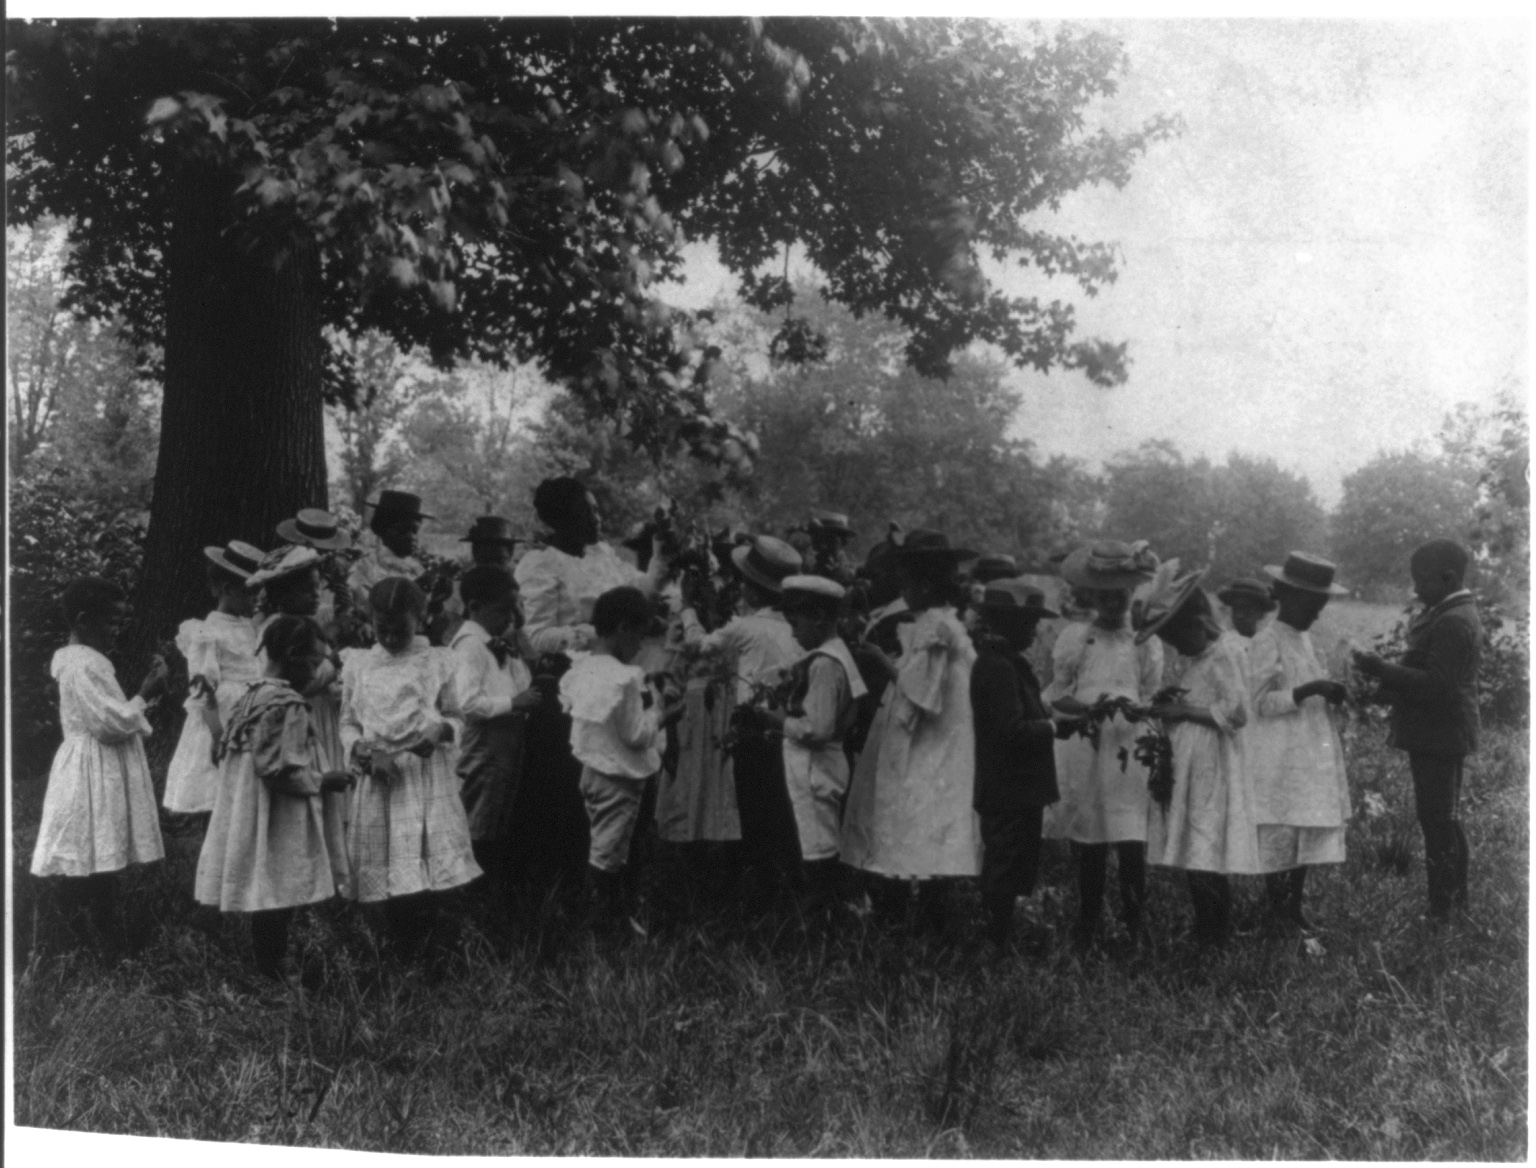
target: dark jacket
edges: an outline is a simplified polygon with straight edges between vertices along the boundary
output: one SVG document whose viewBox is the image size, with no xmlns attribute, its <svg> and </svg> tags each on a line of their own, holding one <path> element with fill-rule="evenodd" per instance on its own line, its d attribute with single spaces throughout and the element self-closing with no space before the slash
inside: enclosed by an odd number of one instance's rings
<svg viewBox="0 0 1536 1168">
<path fill-rule="evenodd" d="M 975 737 L 974 808 L 983 813 L 1004 813 L 1023 807 L 1050 805 L 1059 799 L 1054 756 L 1055 727 L 1042 700 L 1040 685 L 1029 663 L 999 638 L 983 636 L 977 640 L 978 655 L 972 669 L 970 689 Z"/>
<path fill-rule="evenodd" d="M 1461 755 L 1477 750 L 1479 731 L 1477 676 L 1483 632 L 1472 595 L 1450 597 L 1413 620 L 1407 635 L 1408 648 L 1397 665 L 1389 665 L 1380 680 L 1392 703 L 1390 745 L 1414 753 Z"/>
</svg>

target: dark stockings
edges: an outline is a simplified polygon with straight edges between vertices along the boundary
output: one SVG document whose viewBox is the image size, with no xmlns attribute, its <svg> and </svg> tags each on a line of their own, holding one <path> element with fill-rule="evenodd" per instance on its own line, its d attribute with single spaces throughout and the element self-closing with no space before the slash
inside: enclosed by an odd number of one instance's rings
<svg viewBox="0 0 1536 1168">
<path fill-rule="evenodd" d="M 1415 794 L 1416 811 L 1424 838 L 1426 871 L 1430 915 L 1441 918 L 1448 916 L 1453 906 L 1465 907 L 1467 901 L 1469 856 L 1467 839 L 1457 816 L 1459 797 L 1463 774 L 1463 756 L 1410 753 L 1409 758 Z"/>
<path fill-rule="evenodd" d="M 1265 878 L 1267 900 L 1270 914 L 1273 918 L 1295 924 L 1305 929 L 1310 926 L 1303 912 L 1303 895 L 1307 872 L 1307 867 L 1299 867 L 1287 871 L 1268 874 Z"/>
<path fill-rule="evenodd" d="M 1225 874 L 1191 871 L 1186 874 L 1195 917 L 1193 938 L 1204 944 L 1222 944 L 1228 939 L 1230 932 L 1232 898 L 1230 882 Z"/>
<path fill-rule="evenodd" d="M 1121 920 L 1133 937 L 1140 929 L 1146 893 L 1145 843 L 1137 841 L 1126 841 L 1113 844 L 1072 844 L 1079 875 L 1079 936 L 1090 936 L 1097 926 L 1102 910 L 1105 893 L 1109 850 L 1113 847 L 1116 853 L 1120 894 Z"/>
<path fill-rule="evenodd" d="M 58 899 L 71 931 L 81 943 L 90 945 L 93 930 L 104 951 L 112 955 L 120 955 L 128 950 L 127 937 L 118 912 L 118 877 L 116 873 L 98 873 L 87 876 L 61 878 L 58 888 Z"/>
<path fill-rule="evenodd" d="M 274 978 L 281 978 L 287 953 L 289 932 L 293 914 L 293 909 L 279 909 L 251 913 L 251 933 L 256 969 L 263 975 Z"/>
</svg>

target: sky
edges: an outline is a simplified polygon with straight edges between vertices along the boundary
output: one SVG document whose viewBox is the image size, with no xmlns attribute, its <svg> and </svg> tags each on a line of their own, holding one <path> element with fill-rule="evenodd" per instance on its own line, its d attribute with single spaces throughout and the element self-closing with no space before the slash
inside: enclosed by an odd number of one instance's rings
<svg viewBox="0 0 1536 1168">
<path fill-rule="evenodd" d="M 1122 38 L 1130 61 L 1118 93 L 1094 112 L 1111 128 L 1126 128 L 1160 111 L 1183 116 L 1183 136 L 1155 146 L 1136 166 L 1129 186 L 1081 191 L 1040 223 L 1062 233 L 1117 242 L 1121 251 L 1120 279 L 1095 299 L 1017 268 L 1000 274 L 1010 293 L 1060 297 L 1078 305 L 1079 333 L 1131 343 L 1128 384 L 1103 391 L 1075 373 L 1013 375 L 1024 399 L 1015 434 L 1091 464 L 1148 439 L 1172 439 L 1183 451 L 1222 460 L 1230 451 L 1267 456 L 1308 478 L 1325 506 L 1337 503 L 1342 478 L 1379 452 L 1433 439 L 1445 414 L 1460 401 L 1489 402 L 1502 386 L 1525 396 L 1527 304 L 1528 32 L 1523 23 L 1281 20 L 1082 21 Z M 722 269 L 696 249 L 683 299 L 703 301 L 728 284 Z"/>
</svg>

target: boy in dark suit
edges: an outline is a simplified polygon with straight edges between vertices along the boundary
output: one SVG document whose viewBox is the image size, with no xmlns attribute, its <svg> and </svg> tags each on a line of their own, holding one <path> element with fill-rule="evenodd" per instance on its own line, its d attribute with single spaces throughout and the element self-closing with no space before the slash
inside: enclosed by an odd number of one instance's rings
<svg viewBox="0 0 1536 1168">
<path fill-rule="evenodd" d="M 1483 632 L 1472 594 L 1462 584 L 1470 560 L 1466 548 L 1451 539 L 1434 539 L 1416 549 L 1409 564 L 1415 591 L 1426 609 L 1409 624 L 1407 650 L 1396 665 L 1373 654 L 1355 653 L 1355 664 L 1362 673 L 1378 679 L 1392 704 L 1390 744 L 1408 752 L 1419 821 L 1424 835 L 1430 922 L 1446 922 L 1454 907 L 1467 907 L 1468 843 L 1456 815 L 1465 756 L 1477 749 L 1479 728 L 1477 674 Z"/>
<path fill-rule="evenodd" d="M 984 851 L 981 878 L 983 904 L 989 916 L 988 937 L 1000 949 L 1006 944 L 1011 928 L 1016 896 L 1032 893 L 1039 865 L 1043 808 L 1058 800 L 1054 750 L 1057 725 L 1041 698 L 1041 686 L 1024 654 L 1034 639 L 1040 619 L 1058 615 L 1044 606 L 1044 593 L 1020 580 L 1001 580 L 988 583 L 975 610 L 981 620 L 976 636 L 977 658 L 972 668 L 970 692 L 975 738 L 975 779 L 973 805 L 980 815 Z"/>
</svg>

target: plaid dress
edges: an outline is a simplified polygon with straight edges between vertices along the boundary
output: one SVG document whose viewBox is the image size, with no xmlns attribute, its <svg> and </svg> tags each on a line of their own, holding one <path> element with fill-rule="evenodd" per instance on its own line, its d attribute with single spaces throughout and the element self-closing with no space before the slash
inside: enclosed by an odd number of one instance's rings
<svg viewBox="0 0 1536 1168">
<path fill-rule="evenodd" d="M 447 650 L 431 647 L 423 636 L 397 656 L 379 647 L 343 651 L 341 740 L 348 757 L 359 742 L 371 753 L 371 763 L 358 780 L 347 837 L 354 897 L 366 903 L 426 891 L 441 891 L 468 883 L 482 873 L 473 856 L 467 820 L 454 767 L 457 745 L 440 742 L 426 759 L 410 752 L 410 746 L 435 738 L 444 722 L 454 727 L 456 741 L 462 724 L 446 712 L 455 708 L 452 696 L 453 658 Z"/>
</svg>

